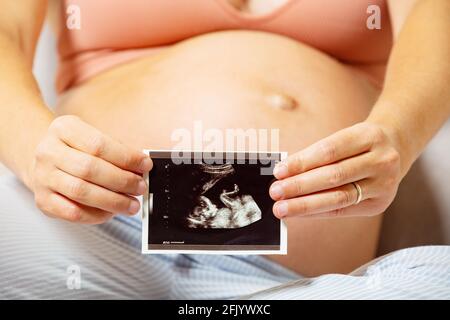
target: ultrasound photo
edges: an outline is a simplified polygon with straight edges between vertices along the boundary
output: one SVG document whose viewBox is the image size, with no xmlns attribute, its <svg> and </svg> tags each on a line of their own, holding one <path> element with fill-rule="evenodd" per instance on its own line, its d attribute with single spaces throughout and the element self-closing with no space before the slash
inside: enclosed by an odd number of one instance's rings
<svg viewBox="0 0 450 320">
<path fill-rule="evenodd" d="M 149 186 L 148 194 L 144 196 L 143 206 L 143 228 L 142 253 L 149 253 L 273 254 L 286 254 L 286 229 L 283 223 L 272 214 L 273 201 L 268 194 L 269 187 L 275 179 L 271 173 L 274 164 L 282 159 L 283 153 L 235 153 L 213 154 L 197 152 L 146 151 L 152 159 L 154 165 L 152 170 L 146 178 Z"/>
</svg>

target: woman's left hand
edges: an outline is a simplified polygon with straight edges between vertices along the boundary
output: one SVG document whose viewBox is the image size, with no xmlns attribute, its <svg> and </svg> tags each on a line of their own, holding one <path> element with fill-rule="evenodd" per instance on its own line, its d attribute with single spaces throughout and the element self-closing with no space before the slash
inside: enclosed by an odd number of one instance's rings
<svg viewBox="0 0 450 320">
<path fill-rule="evenodd" d="M 367 122 L 363 122 L 339 131 L 290 156 L 275 167 L 274 174 L 278 181 L 274 182 L 270 188 L 270 195 L 276 202 L 273 209 L 274 214 L 279 218 L 290 217 L 337 217 L 370 216 L 382 213 L 393 201 L 402 177 L 401 170 L 400 153 L 394 141 L 380 125 Z"/>
</svg>

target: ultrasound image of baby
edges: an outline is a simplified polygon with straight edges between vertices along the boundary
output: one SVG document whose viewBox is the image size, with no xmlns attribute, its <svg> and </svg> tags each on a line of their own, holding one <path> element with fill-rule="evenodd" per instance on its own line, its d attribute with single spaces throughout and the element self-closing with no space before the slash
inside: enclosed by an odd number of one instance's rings
<svg viewBox="0 0 450 320">
<path fill-rule="evenodd" d="M 218 199 L 211 199 L 206 195 L 213 187 L 226 178 L 235 174 L 235 170 L 231 164 L 216 165 L 202 164 L 200 168 L 204 178 L 200 187 L 199 194 L 196 199 L 196 203 L 192 211 L 187 218 L 187 224 L 189 228 L 204 228 L 227 229 L 240 228 L 251 224 L 261 219 L 262 215 L 260 209 L 251 195 L 247 194 L 239 194 L 240 190 L 236 182 L 228 191 L 225 187 L 220 193 Z"/>
</svg>

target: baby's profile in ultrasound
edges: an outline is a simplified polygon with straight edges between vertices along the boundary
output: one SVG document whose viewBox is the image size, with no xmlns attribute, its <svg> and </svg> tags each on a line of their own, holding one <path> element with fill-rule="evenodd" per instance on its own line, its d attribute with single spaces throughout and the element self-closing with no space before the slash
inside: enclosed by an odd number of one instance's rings
<svg viewBox="0 0 450 320">
<path fill-rule="evenodd" d="M 187 226 L 190 228 L 203 228 L 226 229 L 240 228 L 251 224 L 261 219 L 262 215 L 261 211 L 254 199 L 250 194 L 243 194 L 239 195 L 240 189 L 237 183 L 234 179 L 230 179 L 236 172 L 231 164 L 212 165 L 208 164 L 201 164 L 199 167 L 201 179 L 199 184 L 192 190 L 197 193 L 196 202 L 192 211 L 187 218 Z M 221 187 L 220 191 L 216 190 Z"/>
<path fill-rule="evenodd" d="M 166 151 L 148 151 L 153 161 L 153 168 L 146 178 L 149 187 L 147 196 L 143 203 L 143 252 L 148 253 L 197 253 L 204 252 L 222 254 L 268 254 L 285 252 L 286 235 L 281 221 L 272 214 L 273 201 L 270 197 L 268 191 L 275 178 L 270 169 L 281 158 L 281 154 L 251 153 L 239 153 L 235 152 L 224 154 L 199 153 L 183 154 Z"/>
</svg>

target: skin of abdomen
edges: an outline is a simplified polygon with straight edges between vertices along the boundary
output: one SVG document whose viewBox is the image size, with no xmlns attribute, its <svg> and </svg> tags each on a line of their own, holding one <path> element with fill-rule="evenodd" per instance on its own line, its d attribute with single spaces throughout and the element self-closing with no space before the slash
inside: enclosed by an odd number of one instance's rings
<svg viewBox="0 0 450 320">
<path fill-rule="evenodd" d="M 288 38 L 263 32 L 239 31 L 228 31 L 204 35 L 181 42 L 160 53 L 121 65 L 100 74 L 63 94 L 55 111 L 59 114 L 75 114 L 111 136 L 136 148 L 159 149 L 172 149 L 177 142 L 171 139 L 174 130 L 184 128 L 193 131 L 195 122 L 200 120 L 203 132 L 212 127 L 223 131 L 227 129 L 279 129 L 279 149 L 291 154 L 340 129 L 364 120 L 379 93 L 366 79 L 323 53 Z M 288 226 L 288 255 L 268 257 L 304 275 L 311 276 L 331 272 L 346 273 L 373 258 L 376 250 L 381 219 L 381 215 L 373 218 L 341 218 L 316 220 L 296 218 L 285 219 Z M 295 102 L 293 108 L 280 108 L 273 96 Z"/>
</svg>

